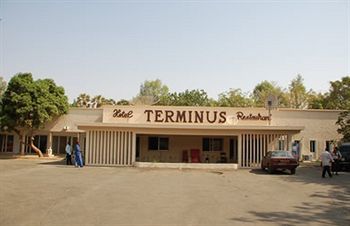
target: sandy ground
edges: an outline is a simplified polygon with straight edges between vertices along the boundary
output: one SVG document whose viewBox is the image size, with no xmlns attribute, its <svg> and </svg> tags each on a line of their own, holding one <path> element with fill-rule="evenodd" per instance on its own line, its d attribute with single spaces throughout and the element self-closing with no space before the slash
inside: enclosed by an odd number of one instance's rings
<svg viewBox="0 0 350 226">
<path fill-rule="evenodd" d="M 63 165 L 62 161 L 53 161 L 30 159 L 0 159 L 0 226 L 34 225 L 56 226 L 67 225 L 95 226 L 112 225 L 177 225 L 181 226 L 192 225 L 203 225 L 207 226 L 224 225 L 350 225 L 350 172 L 345 172 L 331 178 L 321 178 L 319 167 L 311 166 L 299 167 L 295 176 L 282 172 L 270 175 L 258 169 L 227 170 L 223 171 L 213 170 L 146 169 L 127 167 L 91 167 L 77 168 Z"/>
</svg>

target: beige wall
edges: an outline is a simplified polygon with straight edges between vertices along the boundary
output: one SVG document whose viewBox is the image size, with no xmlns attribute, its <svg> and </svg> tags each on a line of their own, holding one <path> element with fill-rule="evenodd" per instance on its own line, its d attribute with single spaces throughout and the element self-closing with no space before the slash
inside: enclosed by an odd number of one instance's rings
<svg viewBox="0 0 350 226">
<path fill-rule="evenodd" d="M 325 148 L 325 144 L 327 140 L 334 140 L 338 141 L 341 139 L 341 135 L 337 133 L 337 125 L 334 123 L 337 121 L 338 117 L 340 111 L 314 110 L 308 110 L 304 111 L 300 110 L 282 110 L 274 111 L 272 112 L 275 117 L 275 121 L 272 121 L 272 125 L 302 126 L 306 127 L 300 133 L 293 136 L 293 140 L 300 140 L 302 149 L 302 154 L 307 155 L 311 154 L 309 147 L 310 140 L 316 140 L 316 152 L 312 158 L 317 159 L 320 154 Z"/>
</svg>

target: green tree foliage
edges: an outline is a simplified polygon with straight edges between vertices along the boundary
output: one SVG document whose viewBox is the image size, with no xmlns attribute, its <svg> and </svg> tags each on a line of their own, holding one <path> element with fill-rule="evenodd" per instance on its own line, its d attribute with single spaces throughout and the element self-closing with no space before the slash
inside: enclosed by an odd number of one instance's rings
<svg viewBox="0 0 350 226">
<path fill-rule="evenodd" d="M 317 93 L 311 90 L 308 94 L 308 108 L 311 109 L 324 109 L 325 107 L 325 95 L 321 93 Z"/>
<path fill-rule="evenodd" d="M 12 77 L 8 85 L 8 87 L 3 96 L 0 121 L 2 127 L 6 127 L 9 131 L 14 131 L 21 137 L 26 134 L 32 136 L 34 130 L 41 128 L 48 122 L 54 118 L 66 113 L 68 110 L 68 100 L 62 87 L 56 85 L 52 79 L 41 79 L 34 81 L 31 73 L 19 73 Z"/>
<path fill-rule="evenodd" d="M 252 99 L 254 103 L 254 106 L 259 107 L 264 107 L 265 105 L 266 100 L 269 95 L 273 95 L 276 96 L 279 102 L 279 107 L 288 107 L 289 105 L 286 96 L 281 87 L 277 86 L 278 85 L 274 82 L 270 82 L 265 80 L 266 81 L 263 81 L 257 85 L 255 87 L 252 94 Z"/>
<path fill-rule="evenodd" d="M 109 100 L 101 95 L 97 95 L 92 98 L 91 98 L 89 94 L 83 93 L 77 97 L 77 100 L 74 100 L 73 104 L 70 106 L 75 107 L 96 108 L 98 108 L 104 105 L 115 105 L 116 103 L 116 101 L 110 98 Z"/>
<path fill-rule="evenodd" d="M 88 104 L 89 106 L 91 100 L 90 95 L 86 94 L 87 93 L 83 93 L 81 94 L 77 97 L 76 104 L 77 107 L 88 107 Z"/>
<path fill-rule="evenodd" d="M 349 110 L 350 108 L 350 76 L 346 76 L 339 80 L 332 82 L 330 82 L 331 85 L 330 90 L 326 98 L 325 97 L 326 105 L 325 103 L 327 109 L 334 109 Z"/>
<path fill-rule="evenodd" d="M 290 106 L 291 108 L 302 109 L 306 109 L 308 106 L 308 96 L 309 96 L 304 85 L 302 76 L 298 74 L 296 78 L 292 80 L 289 86 L 289 94 Z"/>
<path fill-rule="evenodd" d="M 108 99 L 100 95 L 96 95 L 98 96 L 93 97 L 90 104 L 91 105 L 90 107 L 94 108 L 98 108 L 104 105 L 114 105 L 117 103 L 112 99 Z"/>
<path fill-rule="evenodd" d="M 249 107 L 253 105 L 253 101 L 242 92 L 241 89 L 230 89 L 229 91 L 219 94 L 219 99 L 218 97 L 217 105 L 221 107 Z"/>
<path fill-rule="evenodd" d="M 4 93 L 7 87 L 6 81 L 2 78 L 4 77 L 0 77 L 0 98 L 1 100 L 2 96 Z"/>
<path fill-rule="evenodd" d="M 161 80 L 157 79 L 152 81 L 150 81 L 146 80 L 140 87 L 140 91 L 138 95 L 132 100 L 133 104 L 150 105 L 156 104 L 159 105 L 166 105 L 168 104 L 168 100 L 169 88 L 165 85 L 162 84 Z"/>
<path fill-rule="evenodd" d="M 339 133 L 343 135 L 342 141 L 345 142 L 350 142 L 350 110 L 342 112 L 341 112 L 337 121 L 336 124 L 339 125 L 338 132 Z"/>
<path fill-rule="evenodd" d="M 120 100 L 115 104 L 118 105 L 130 105 L 129 101 L 125 100 L 126 99 L 122 99 Z"/>
<path fill-rule="evenodd" d="M 178 93 L 173 93 L 169 95 L 169 105 L 174 106 L 211 106 L 212 101 L 208 97 L 207 93 L 203 90 L 186 90 L 186 91 Z"/>
</svg>

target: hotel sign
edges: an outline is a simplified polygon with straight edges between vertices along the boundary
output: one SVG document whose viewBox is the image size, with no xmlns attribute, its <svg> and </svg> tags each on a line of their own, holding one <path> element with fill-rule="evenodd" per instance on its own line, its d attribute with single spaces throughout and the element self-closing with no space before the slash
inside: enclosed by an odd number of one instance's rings
<svg viewBox="0 0 350 226">
<path fill-rule="evenodd" d="M 113 117 L 116 118 L 132 118 L 133 116 L 133 111 L 129 110 L 131 111 L 124 111 L 120 109 L 114 109 L 113 112 Z"/>
<path fill-rule="evenodd" d="M 229 114 L 225 111 L 221 111 L 213 110 L 215 111 L 201 110 L 185 110 L 151 109 L 145 109 L 138 114 L 143 113 L 146 122 L 151 123 L 190 123 L 201 124 L 205 123 L 214 124 L 225 124 L 228 120 Z M 271 116 L 265 115 L 260 114 L 262 113 L 252 113 L 246 114 L 241 111 L 237 111 L 235 114 L 235 118 L 239 121 L 266 121 L 271 120 Z M 115 109 L 113 111 L 113 118 L 118 118 L 131 119 L 134 115 L 134 111 L 131 110 Z"/>
<path fill-rule="evenodd" d="M 167 122 L 178 123 L 204 123 L 205 121 L 212 124 L 213 123 L 225 123 L 226 121 L 226 112 L 224 111 L 199 111 L 185 110 L 181 111 L 177 110 L 178 111 L 168 110 L 145 110 L 144 113 L 146 114 L 147 122 L 162 122 L 169 123 Z"/>
</svg>

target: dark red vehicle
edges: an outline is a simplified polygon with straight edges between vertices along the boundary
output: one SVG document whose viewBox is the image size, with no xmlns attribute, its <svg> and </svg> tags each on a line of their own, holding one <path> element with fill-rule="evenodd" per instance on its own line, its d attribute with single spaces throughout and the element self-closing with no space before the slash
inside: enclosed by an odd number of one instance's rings
<svg viewBox="0 0 350 226">
<path fill-rule="evenodd" d="M 263 170 L 267 169 L 269 173 L 271 173 L 276 170 L 290 170 L 291 174 L 295 174 L 297 168 L 299 164 L 297 160 L 294 158 L 290 152 L 282 150 L 277 150 L 273 151 L 269 151 L 264 157 L 261 163 L 261 167 Z"/>
</svg>

